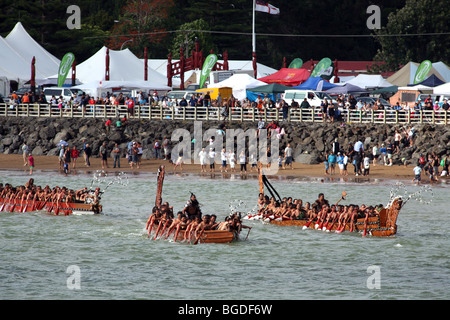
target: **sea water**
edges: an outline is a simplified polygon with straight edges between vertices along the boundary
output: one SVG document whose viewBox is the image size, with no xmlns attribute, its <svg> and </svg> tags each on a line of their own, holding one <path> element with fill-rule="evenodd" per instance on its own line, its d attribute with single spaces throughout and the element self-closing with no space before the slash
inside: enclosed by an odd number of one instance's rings
<svg viewBox="0 0 450 320">
<path fill-rule="evenodd" d="M 0 212 L 0 299 L 211 299 L 283 299 L 450 299 L 449 229 L 450 223 L 449 190 L 447 185 L 433 185 L 432 202 L 428 194 L 421 196 L 422 201 L 409 200 L 399 214 L 397 236 L 387 238 L 363 237 L 357 233 L 331 233 L 291 226 L 279 226 L 244 220 L 253 229 L 244 229 L 241 234 L 241 240 L 230 244 L 205 244 L 191 245 L 147 238 L 145 225 L 155 201 L 156 187 L 156 173 L 127 173 L 127 184 L 112 183 L 102 197 L 103 214 L 92 216 L 54 216 L 44 212 L 20 213 Z M 181 210 L 193 191 L 196 195 L 204 214 L 216 214 L 221 221 L 232 209 L 247 212 L 254 210 L 259 190 L 258 179 L 242 177 L 238 174 L 217 175 L 173 174 L 167 172 L 161 197 L 173 206 L 175 212 Z M 333 204 L 339 199 L 343 190 L 349 194 L 343 203 L 387 204 L 394 181 L 367 180 L 361 183 L 344 181 L 283 177 L 269 180 L 281 196 L 289 196 L 312 202 L 321 192 Z M 53 171 L 39 171 L 33 175 L 36 185 L 63 186 L 75 189 L 91 185 L 95 172 L 86 172 L 65 176 Z M 24 184 L 29 178 L 25 171 L 0 171 L 1 183 Z M 405 181 L 409 193 L 418 192 L 419 188 Z M 104 189 L 111 173 L 100 186 Z"/>
</svg>

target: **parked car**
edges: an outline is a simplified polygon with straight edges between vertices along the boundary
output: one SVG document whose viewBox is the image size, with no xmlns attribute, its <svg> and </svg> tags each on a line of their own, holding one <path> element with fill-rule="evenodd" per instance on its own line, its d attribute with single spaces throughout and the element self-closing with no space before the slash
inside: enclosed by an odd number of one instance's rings
<svg viewBox="0 0 450 320">
<path fill-rule="evenodd" d="M 167 97 L 172 100 L 173 99 L 177 99 L 177 101 L 180 101 L 183 97 L 188 101 L 190 100 L 192 96 L 197 94 L 199 92 L 194 91 L 182 90 L 175 90 L 167 93 Z"/>
<path fill-rule="evenodd" d="M 43 91 L 47 101 L 50 102 L 53 96 L 57 99 L 62 96 L 64 100 L 64 101 L 68 102 L 72 98 L 74 94 L 71 90 L 70 88 L 62 87 L 49 87 L 44 89 L 44 91 Z"/>
<path fill-rule="evenodd" d="M 443 106 L 441 105 L 443 104 L 445 99 L 447 99 L 447 101 L 450 101 L 450 94 L 436 94 L 422 93 L 418 95 L 416 102 L 420 102 L 420 103 L 423 108 L 425 100 L 430 96 L 433 101 L 433 104 L 437 102 L 438 102 L 439 106 Z"/>
<path fill-rule="evenodd" d="M 367 104 L 371 104 L 372 106 L 376 104 L 378 99 L 385 110 L 392 109 L 392 107 L 388 101 L 383 98 L 379 98 L 371 97 L 363 96 L 365 97 L 356 97 L 355 99 L 358 101 L 364 102 Z"/>
<path fill-rule="evenodd" d="M 311 107 L 320 107 L 322 103 L 326 98 L 327 101 L 331 101 L 334 105 L 336 102 L 328 93 L 320 91 L 308 90 L 302 90 L 290 89 L 285 91 L 282 97 L 287 103 L 291 103 L 293 99 L 295 101 L 300 105 L 306 97 Z"/>
</svg>

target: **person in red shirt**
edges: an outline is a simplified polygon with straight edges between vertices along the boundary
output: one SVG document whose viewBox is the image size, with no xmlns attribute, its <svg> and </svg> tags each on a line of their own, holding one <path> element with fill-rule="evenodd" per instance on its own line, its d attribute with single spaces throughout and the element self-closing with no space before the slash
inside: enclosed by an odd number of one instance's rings
<svg viewBox="0 0 450 320">
<path fill-rule="evenodd" d="M 73 169 L 75 169 L 76 163 L 77 158 L 79 157 L 79 153 L 81 153 L 77 150 L 76 146 L 73 146 L 72 150 L 71 151 L 71 156 L 73 165 Z"/>
<path fill-rule="evenodd" d="M 134 116 L 134 102 L 132 98 L 130 97 L 126 103 L 127 105 L 127 109 L 128 115 L 129 117 Z"/>
<path fill-rule="evenodd" d="M 112 123 L 110 119 L 108 119 L 105 123 L 106 134 L 107 133 L 109 133 L 110 129 Z"/>
<path fill-rule="evenodd" d="M 30 168 L 30 173 L 28 174 L 32 175 L 34 166 L 35 165 L 34 162 L 34 158 L 30 152 L 30 154 L 28 160 L 28 161 Z"/>
</svg>

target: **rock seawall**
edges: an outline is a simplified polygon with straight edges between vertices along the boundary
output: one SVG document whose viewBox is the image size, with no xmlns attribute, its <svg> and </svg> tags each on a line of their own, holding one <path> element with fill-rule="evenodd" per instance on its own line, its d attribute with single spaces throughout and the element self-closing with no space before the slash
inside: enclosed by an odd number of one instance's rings
<svg viewBox="0 0 450 320">
<path fill-rule="evenodd" d="M 20 154 L 22 144 L 26 143 L 35 155 L 45 155 L 54 156 L 58 154 L 57 143 L 61 140 L 67 141 L 71 146 L 76 145 L 80 150 L 84 139 L 91 144 L 94 156 L 98 154 L 99 146 L 106 141 L 110 151 L 116 142 L 122 150 L 126 150 L 126 144 L 133 139 L 142 143 L 144 151 L 143 159 L 149 159 L 153 157 L 153 144 L 155 139 L 170 138 L 175 129 L 183 128 L 189 131 L 193 138 L 194 130 L 194 121 L 147 120 L 131 119 L 123 128 L 118 129 L 113 125 L 107 134 L 104 125 L 105 119 L 77 118 L 11 118 L 0 118 L 0 153 L 9 154 Z M 280 150 L 284 149 L 289 142 L 293 148 L 295 161 L 307 164 L 316 164 L 322 162 L 326 151 L 331 150 L 332 143 L 336 137 L 342 148 L 347 149 L 349 143 L 353 144 L 358 140 L 362 141 L 366 150 L 370 152 L 376 142 L 379 146 L 389 139 L 393 142 L 395 130 L 400 129 L 402 133 L 407 126 L 383 124 L 301 123 L 280 123 L 287 133 L 280 141 Z M 406 141 L 400 144 L 401 152 L 393 156 L 394 164 L 401 163 L 401 159 L 405 158 L 409 163 L 415 163 L 421 153 L 435 152 L 440 156 L 450 152 L 450 126 L 414 125 L 416 130 L 414 146 L 408 149 Z M 248 122 L 225 123 L 226 128 L 249 130 L 256 129 L 258 123 Z M 223 122 L 210 121 L 202 123 L 203 132 L 212 128 L 218 128 Z"/>
</svg>

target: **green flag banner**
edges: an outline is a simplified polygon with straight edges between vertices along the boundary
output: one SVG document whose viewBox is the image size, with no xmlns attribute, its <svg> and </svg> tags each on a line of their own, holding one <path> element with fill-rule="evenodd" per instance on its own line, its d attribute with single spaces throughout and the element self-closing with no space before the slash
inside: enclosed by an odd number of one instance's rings
<svg viewBox="0 0 450 320">
<path fill-rule="evenodd" d="M 289 64 L 288 68 L 296 69 L 300 69 L 301 68 L 303 64 L 303 60 L 300 58 L 296 58 Z"/>
<path fill-rule="evenodd" d="M 334 69 L 334 64 L 331 60 L 330 58 L 323 58 L 315 67 L 311 73 L 310 77 L 322 77 L 323 79 L 330 80 L 333 75 Z"/>
<path fill-rule="evenodd" d="M 424 60 L 419 66 L 415 74 L 413 83 L 416 84 L 421 82 L 425 80 L 428 74 L 431 69 L 432 65 L 431 61 L 427 60 Z"/>
<path fill-rule="evenodd" d="M 199 87 L 202 88 L 212 69 L 215 65 L 218 59 L 218 58 L 215 54 L 211 54 L 207 56 L 205 60 L 201 71 Z"/>
<path fill-rule="evenodd" d="M 58 80 L 57 85 L 58 87 L 62 87 L 70 70 L 75 59 L 75 57 L 73 53 L 66 53 L 61 61 L 60 66 L 58 72 Z"/>
</svg>

